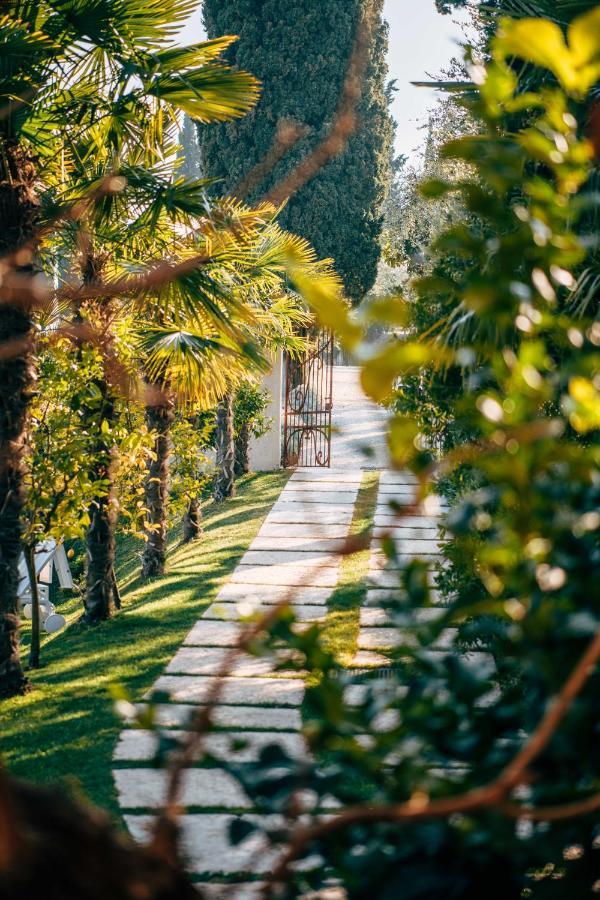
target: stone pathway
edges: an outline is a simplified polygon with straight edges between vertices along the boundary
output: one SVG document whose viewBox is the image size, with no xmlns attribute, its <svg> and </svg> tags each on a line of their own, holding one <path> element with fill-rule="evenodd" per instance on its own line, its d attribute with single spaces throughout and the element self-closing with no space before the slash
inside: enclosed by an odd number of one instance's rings
<svg viewBox="0 0 600 900">
<path fill-rule="evenodd" d="M 394 627 L 386 607 L 398 591 L 397 563 L 387 561 L 379 545 L 382 535 L 392 535 L 400 562 L 417 557 L 430 561 L 432 571 L 441 560 L 439 524 L 443 509 L 439 497 L 429 496 L 417 513 L 398 518 L 391 506 L 406 504 L 416 487 L 412 474 L 388 471 L 386 432 L 388 413 L 367 400 L 360 388 L 358 368 L 334 368 L 334 408 L 331 470 L 296 469 L 232 576 L 196 623 L 152 689 L 163 691 L 170 698 L 156 709 L 159 723 L 174 738 L 184 735 L 190 713 L 206 702 L 217 672 L 232 646 L 237 642 L 244 618 L 292 596 L 298 622 L 323 621 L 339 576 L 340 550 L 349 531 L 364 468 L 381 471 L 375 516 L 366 603 L 361 610 L 355 668 L 388 665 L 391 651 L 412 639 L 408 630 Z M 301 674 L 274 674 L 271 661 L 241 653 L 226 680 L 220 702 L 212 717 L 216 730 L 205 739 L 204 750 L 212 760 L 201 760 L 185 772 L 181 798 L 184 812 L 180 820 L 184 852 L 189 869 L 209 900 L 257 900 L 264 885 L 246 880 L 269 872 L 275 851 L 266 848 L 259 833 L 232 848 L 228 838 L 229 824 L 239 814 L 253 822 L 259 817 L 239 784 L 214 760 L 221 757 L 240 762 L 253 761 L 266 745 L 278 741 L 291 754 L 301 759 L 307 751 L 301 732 L 301 706 L 305 692 Z M 164 800 L 165 773 L 153 766 L 157 739 L 152 732 L 125 728 L 114 753 L 114 779 L 126 823 L 134 838 L 145 841 L 154 813 Z M 453 647 L 456 629 L 443 631 L 433 652 Z M 440 607 L 417 610 L 416 622 L 440 615 Z M 362 694 L 364 685 L 356 683 L 348 688 L 348 702 Z M 269 824 L 276 826 L 278 817 L 270 817 Z"/>
<path fill-rule="evenodd" d="M 334 435 L 332 441 L 332 470 L 296 469 L 232 576 L 192 628 L 181 647 L 152 687 L 170 697 L 156 709 L 159 724 L 174 738 L 184 735 L 190 713 L 205 702 L 224 658 L 239 637 L 242 618 L 267 609 L 293 593 L 293 606 L 300 622 L 323 621 L 327 614 L 327 603 L 338 581 L 341 548 L 349 530 L 364 468 L 384 468 L 387 464 L 386 437 L 387 413 L 367 399 L 360 388 L 357 368 L 334 368 Z M 236 814 L 256 820 L 256 814 L 238 783 L 217 763 L 202 761 L 186 770 L 181 798 L 185 811 L 181 819 L 183 848 L 190 871 L 197 877 L 207 897 L 243 900 L 258 897 L 262 885 L 243 881 L 249 871 L 256 877 L 269 870 L 273 857 L 262 850 L 260 837 L 252 836 L 237 847 L 229 846 L 228 826 Z M 225 681 L 221 700 L 212 717 L 217 730 L 205 740 L 204 750 L 211 755 L 241 762 L 254 760 L 264 746 L 275 740 L 300 759 L 307 751 L 301 734 L 300 707 L 305 693 L 302 677 L 273 674 L 272 662 L 242 653 Z M 131 834 L 140 841 L 146 840 L 154 811 L 164 802 L 165 773 L 152 765 L 158 739 L 152 732 L 128 728 L 122 732 L 114 755 L 114 778 L 121 809 Z M 384 499 L 376 525 L 385 524 Z M 396 481 L 382 479 L 381 494 Z M 226 885 L 217 883 L 224 878 L 235 879 Z"/>
<path fill-rule="evenodd" d="M 301 622 L 324 620 L 328 601 L 337 582 L 340 559 L 338 551 L 349 530 L 363 471 L 357 469 L 297 470 L 290 479 L 228 583 L 191 630 L 153 689 L 167 692 L 171 700 L 158 708 L 159 721 L 174 737 L 183 734 L 190 710 L 202 705 L 213 685 L 213 676 L 240 635 L 240 618 L 265 609 L 293 593 L 293 605 Z M 300 708 L 304 693 L 303 678 L 273 675 L 271 661 L 241 653 L 225 682 L 222 698 L 214 716 L 218 731 L 208 737 L 205 748 L 209 753 L 241 762 L 254 760 L 262 747 L 276 739 L 298 758 L 306 752 L 300 732 Z M 191 872 L 200 877 L 242 876 L 251 868 L 255 874 L 268 870 L 271 860 L 267 854 L 257 854 L 257 838 L 251 838 L 235 849 L 229 845 L 228 828 L 234 812 L 254 816 L 248 799 L 237 782 L 216 764 L 204 764 L 186 771 L 181 799 L 186 812 L 182 819 L 184 849 Z M 123 731 L 115 752 L 114 779 L 128 828 L 137 839 L 145 840 L 152 812 L 164 802 L 165 772 L 152 767 L 157 738 L 150 732 L 128 729 Z M 227 887 L 224 895 L 213 882 L 209 896 L 253 897 L 256 886 Z"/>
<path fill-rule="evenodd" d="M 333 395 L 334 399 L 333 422 L 334 428 L 331 451 L 332 464 L 336 467 L 349 466 L 360 468 L 384 469 L 389 465 L 387 449 L 387 424 L 389 415 L 387 411 L 366 398 L 360 384 L 360 368 L 350 367 L 333 367 Z"/>
</svg>

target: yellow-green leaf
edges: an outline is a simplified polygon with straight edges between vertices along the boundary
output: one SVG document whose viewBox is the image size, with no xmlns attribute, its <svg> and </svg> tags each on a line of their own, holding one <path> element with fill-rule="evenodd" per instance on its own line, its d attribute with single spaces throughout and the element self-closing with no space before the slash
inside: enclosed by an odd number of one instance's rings
<svg viewBox="0 0 600 900">
<path fill-rule="evenodd" d="M 525 18 L 519 20 L 503 19 L 495 44 L 495 50 L 503 56 L 514 56 L 551 70 L 568 90 L 577 86 L 577 72 L 560 26 L 548 20 L 535 18 Z"/>
<path fill-rule="evenodd" d="M 596 6 L 593 10 L 579 17 L 572 22 L 568 30 L 568 40 L 574 65 L 579 68 L 583 67 L 600 60 L 600 6 Z"/>
<path fill-rule="evenodd" d="M 342 297 L 340 286 L 338 279 L 322 275 L 315 275 L 290 262 L 288 272 L 296 288 L 305 299 L 323 327 L 332 329 L 343 346 L 349 350 L 355 349 L 363 335 L 363 330 L 353 317 L 349 307 Z"/>
<path fill-rule="evenodd" d="M 363 366 L 361 378 L 364 390 L 371 398 L 378 402 L 383 401 L 389 397 L 393 390 L 397 379 L 404 373 L 421 367 L 433 361 L 433 348 L 429 345 L 412 342 L 393 342 L 388 344 Z"/>
<path fill-rule="evenodd" d="M 572 426 L 580 433 L 587 433 L 594 430 L 600 429 L 600 393 L 591 380 L 581 377 L 572 377 L 569 383 L 569 419 Z"/>
</svg>

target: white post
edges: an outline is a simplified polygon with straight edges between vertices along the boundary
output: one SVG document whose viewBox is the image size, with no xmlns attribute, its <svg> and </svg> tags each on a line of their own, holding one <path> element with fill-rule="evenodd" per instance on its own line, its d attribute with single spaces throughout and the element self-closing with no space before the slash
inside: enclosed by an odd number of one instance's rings
<svg viewBox="0 0 600 900">
<path fill-rule="evenodd" d="M 272 420 L 271 429 L 262 437 L 257 439 L 251 438 L 250 445 L 250 470 L 255 471 L 273 471 L 281 468 L 282 444 L 282 402 L 283 352 L 279 351 L 275 357 L 271 371 L 264 377 L 262 387 L 268 391 L 271 399 L 265 411 L 265 415 Z"/>
</svg>

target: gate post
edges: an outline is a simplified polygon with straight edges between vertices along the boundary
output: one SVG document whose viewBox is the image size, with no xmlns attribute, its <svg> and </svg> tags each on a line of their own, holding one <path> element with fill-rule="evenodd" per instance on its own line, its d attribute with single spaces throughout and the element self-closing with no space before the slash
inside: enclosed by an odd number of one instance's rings
<svg viewBox="0 0 600 900">
<path fill-rule="evenodd" d="M 249 454 L 251 471 L 273 471 L 281 468 L 282 458 L 282 409 L 283 351 L 278 351 L 273 360 L 273 365 L 271 370 L 263 379 L 262 387 L 268 391 L 271 398 L 264 415 L 272 420 L 271 428 L 263 437 L 256 439 L 251 437 Z"/>
</svg>

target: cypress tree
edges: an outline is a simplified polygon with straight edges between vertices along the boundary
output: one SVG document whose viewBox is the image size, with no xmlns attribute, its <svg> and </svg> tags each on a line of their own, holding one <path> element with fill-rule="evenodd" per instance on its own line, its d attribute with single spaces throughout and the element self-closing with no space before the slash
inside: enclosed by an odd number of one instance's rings
<svg viewBox="0 0 600 900">
<path fill-rule="evenodd" d="M 203 170 L 200 146 L 196 126 L 189 116 L 184 115 L 181 130 L 179 136 L 181 165 L 177 173 L 188 179 L 195 179 L 203 177 Z"/>
<path fill-rule="evenodd" d="M 230 48 L 230 62 L 252 72 L 263 84 L 260 104 L 242 120 L 199 131 L 207 174 L 221 179 L 221 191 L 233 191 L 255 165 L 263 160 L 273 143 L 278 122 L 290 119 L 308 126 L 308 133 L 262 181 L 254 186 L 248 199 L 253 201 L 281 179 L 330 129 L 342 90 L 359 19 L 365 4 L 372 4 L 377 23 L 359 109 L 359 127 L 340 156 L 331 161 L 289 201 L 281 217 L 281 226 L 309 240 L 322 258 L 333 258 L 349 297 L 358 302 L 373 285 L 380 253 L 381 211 L 387 188 L 392 127 L 386 91 L 388 28 L 382 17 L 383 0 L 246 0 L 204 0 L 205 26 L 209 37 L 230 33 L 239 35 L 239 41 Z"/>
</svg>

